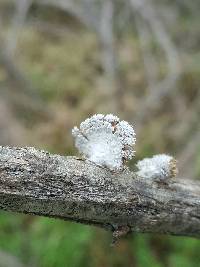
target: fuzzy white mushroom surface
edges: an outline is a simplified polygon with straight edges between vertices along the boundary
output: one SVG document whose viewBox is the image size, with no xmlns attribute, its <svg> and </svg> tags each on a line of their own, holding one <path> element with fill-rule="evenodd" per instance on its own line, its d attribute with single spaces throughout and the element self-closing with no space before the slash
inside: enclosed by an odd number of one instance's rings
<svg viewBox="0 0 200 267">
<path fill-rule="evenodd" d="M 173 177 L 175 177 L 178 171 L 177 168 L 176 164 L 176 160 L 171 156 L 164 154 L 158 154 L 160 155 L 156 155 L 151 158 L 146 158 L 142 160 L 137 162 L 136 166 L 138 170 L 137 173 L 140 176 L 144 178 L 156 178 L 163 179 Z"/>
<path fill-rule="evenodd" d="M 132 158 L 134 154 L 133 146 L 136 140 L 135 137 L 135 132 L 132 126 L 128 122 L 124 121 L 120 121 L 118 117 L 111 114 L 106 115 L 100 114 L 96 114 L 91 117 L 87 119 L 80 124 L 80 128 L 74 127 L 72 131 L 72 134 L 75 139 L 75 145 L 81 154 L 87 159 L 101 166 L 105 166 L 111 170 L 116 171 L 123 170 L 124 162 Z"/>
</svg>

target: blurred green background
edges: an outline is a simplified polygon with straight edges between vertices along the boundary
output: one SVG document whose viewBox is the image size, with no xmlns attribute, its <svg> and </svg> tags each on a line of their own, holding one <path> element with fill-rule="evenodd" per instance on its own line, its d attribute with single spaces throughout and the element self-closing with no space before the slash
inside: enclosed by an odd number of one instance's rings
<svg viewBox="0 0 200 267">
<path fill-rule="evenodd" d="M 0 0 L 0 145 L 32 146 L 65 155 L 76 155 L 70 130 L 87 117 L 96 113 L 113 113 L 133 124 L 137 134 L 136 156 L 129 165 L 133 166 L 138 159 L 158 153 L 168 153 L 174 155 L 179 161 L 179 177 L 191 179 L 198 179 L 200 172 L 200 89 L 200 37 L 199 18 L 200 0 L 175 0 L 131 0 L 127 1 L 117 0 L 43 0 L 39 1 L 23 0 Z M 145 234 L 133 234 L 122 240 L 115 247 L 111 247 L 111 234 L 100 229 L 69 222 L 33 216 L 14 214 L 0 211 L 0 267 L 21 267 L 25 266 L 40 267 L 123 267 L 127 266 L 144 267 L 200 267 L 200 241 L 196 239 Z"/>
</svg>

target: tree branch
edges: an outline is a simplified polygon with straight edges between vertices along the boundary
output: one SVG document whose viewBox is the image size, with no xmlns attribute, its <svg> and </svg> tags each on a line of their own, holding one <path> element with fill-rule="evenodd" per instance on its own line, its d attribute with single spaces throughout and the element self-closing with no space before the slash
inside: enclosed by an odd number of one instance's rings
<svg viewBox="0 0 200 267">
<path fill-rule="evenodd" d="M 118 229 L 129 226 L 130 231 L 143 232 L 162 233 L 200 237 L 200 183 L 178 179 L 172 179 L 164 183 L 150 179 L 146 179 L 139 177 L 134 173 L 127 170 L 121 173 L 113 173 L 106 169 L 80 159 L 49 154 L 48 152 L 37 150 L 33 148 L 0 147 L 0 208 L 9 211 L 20 212 L 58 218 L 96 225 L 112 230 Z"/>
</svg>

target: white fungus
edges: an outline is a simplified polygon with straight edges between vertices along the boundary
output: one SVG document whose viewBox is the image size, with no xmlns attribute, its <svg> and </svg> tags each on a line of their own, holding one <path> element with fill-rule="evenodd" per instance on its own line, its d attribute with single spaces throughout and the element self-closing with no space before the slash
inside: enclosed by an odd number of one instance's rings
<svg viewBox="0 0 200 267">
<path fill-rule="evenodd" d="M 97 165 L 104 166 L 114 171 L 123 170 L 123 165 L 125 161 L 131 159 L 134 154 L 133 146 L 136 140 L 135 137 L 135 133 L 133 128 L 128 122 L 124 121 L 120 121 L 118 117 L 111 114 L 106 115 L 100 114 L 96 114 L 91 117 L 87 119 L 80 124 L 80 129 L 77 127 L 73 127 L 72 134 L 75 139 L 75 144 L 80 153 L 84 155 L 85 158 L 97 164 Z"/>
<path fill-rule="evenodd" d="M 176 161 L 173 157 L 165 154 L 159 154 L 161 155 L 156 155 L 151 158 L 146 158 L 140 161 L 136 164 L 136 167 L 138 168 L 137 175 L 145 178 L 156 178 L 163 179 L 172 177 L 176 176 L 177 172 Z"/>
</svg>

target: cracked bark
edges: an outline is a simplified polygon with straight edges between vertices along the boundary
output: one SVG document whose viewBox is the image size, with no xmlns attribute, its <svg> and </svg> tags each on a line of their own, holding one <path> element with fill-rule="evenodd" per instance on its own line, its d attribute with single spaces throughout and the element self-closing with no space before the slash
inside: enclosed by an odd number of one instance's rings
<svg viewBox="0 0 200 267">
<path fill-rule="evenodd" d="M 163 183 L 150 179 L 146 179 L 139 177 L 133 172 L 127 170 L 121 173 L 112 173 L 108 170 L 75 157 L 67 157 L 56 155 L 52 155 L 47 152 L 37 150 L 33 148 L 0 147 L 0 209 L 9 211 L 26 213 L 57 218 L 79 222 L 87 224 L 96 225 L 113 231 L 129 227 L 130 231 L 139 232 L 162 233 L 185 236 L 200 237 L 200 183 L 194 181 L 179 179 L 168 179 L 167 183 Z"/>
</svg>

